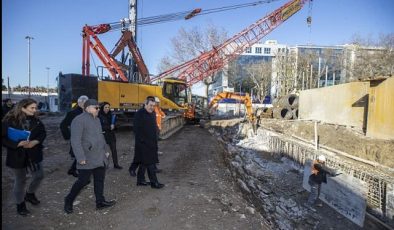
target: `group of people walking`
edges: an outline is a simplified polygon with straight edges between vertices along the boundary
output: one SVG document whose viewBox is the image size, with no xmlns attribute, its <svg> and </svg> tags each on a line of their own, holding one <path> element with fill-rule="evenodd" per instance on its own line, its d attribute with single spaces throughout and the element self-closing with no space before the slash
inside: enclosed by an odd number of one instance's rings
<svg viewBox="0 0 394 230">
<path fill-rule="evenodd" d="M 73 202 L 79 193 L 90 181 L 91 175 L 93 175 L 94 189 L 96 200 L 96 209 L 102 209 L 115 205 L 116 200 L 106 200 L 104 196 L 104 182 L 106 169 L 109 165 L 108 160 L 111 151 L 114 169 L 122 169 L 118 161 L 116 145 L 116 138 L 114 131 L 116 117 L 110 112 L 110 105 L 107 101 L 99 104 L 97 100 L 90 99 L 86 96 L 79 96 L 76 108 L 67 113 L 60 125 L 63 138 L 70 141 L 70 155 L 75 159 L 67 173 L 77 177 L 69 192 L 64 199 L 64 211 L 69 214 L 73 212 Z M 37 101 L 28 98 L 22 100 L 5 113 L 2 122 L 2 142 L 7 151 L 6 164 L 14 174 L 14 183 L 13 192 L 17 208 L 17 213 L 25 217 L 30 213 L 26 206 L 26 202 L 36 205 L 41 204 L 35 194 L 44 176 L 42 163 L 43 159 L 43 143 L 46 137 L 45 126 L 36 115 L 37 107 Z M 130 176 L 137 176 L 137 186 L 150 186 L 156 190 L 164 187 L 158 180 L 156 173 L 159 171 L 155 165 L 159 163 L 158 154 L 158 143 L 161 126 L 161 120 L 165 115 L 158 105 L 159 99 L 149 95 L 145 101 L 143 107 L 135 113 L 133 129 L 135 133 L 135 149 L 134 158 L 129 169 Z M 316 202 L 320 194 L 321 184 L 327 182 L 326 175 L 336 176 L 335 171 L 325 166 L 326 158 L 322 155 L 312 162 L 312 170 L 308 182 L 311 187 L 311 192 L 306 205 L 311 208 L 315 205 L 322 206 Z M 27 173 L 31 174 L 32 180 L 26 189 Z M 149 182 L 146 181 L 145 174 L 147 170 Z"/>
<path fill-rule="evenodd" d="M 90 99 L 86 96 L 79 96 L 76 108 L 66 114 L 60 125 L 61 132 L 65 140 L 70 140 L 70 149 L 69 153 L 74 160 L 67 173 L 77 178 L 64 200 L 64 212 L 73 213 L 73 202 L 79 193 L 90 181 L 91 175 L 93 175 L 94 189 L 96 200 L 96 209 L 102 209 L 115 205 L 116 200 L 105 200 L 104 195 L 104 183 L 106 168 L 108 169 L 110 152 L 112 153 L 112 158 L 115 169 L 122 169 L 118 160 L 116 145 L 116 137 L 114 132 L 116 118 L 110 110 L 110 105 L 107 101 L 99 104 L 97 100 Z M 2 121 L 2 141 L 7 150 L 6 166 L 10 167 L 15 177 L 13 192 L 17 207 L 17 213 L 26 217 L 30 212 L 26 206 L 26 201 L 37 206 L 40 202 L 35 194 L 44 176 L 42 163 L 43 159 L 43 143 L 46 137 L 45 126 L 36 115 L 37 104 L 35 100 L 29 98 L 22 100 L 6 113 Z M 154 111 L 158 100 L 151 96 L 146 99 L 143 107 L 135 115 L 134 123 L 135 141 L 135 152 L 132 164 L 138 168 L 137 186 L 144 186 L 149 185 L 153 188 L 159 189 L 165 186 L 158 181 L 156 174 L 158 170 L 156 166 L 158 159 L 158 141 L 159 129 Z M 27 176 L 30 172 L 32 176 L 32 180 L 26 190 Z M 145 171 L 148 171 L 149 183 L 145 179 Z M 165 117 L 164 112 L 160 116 Z"/>
</svg>

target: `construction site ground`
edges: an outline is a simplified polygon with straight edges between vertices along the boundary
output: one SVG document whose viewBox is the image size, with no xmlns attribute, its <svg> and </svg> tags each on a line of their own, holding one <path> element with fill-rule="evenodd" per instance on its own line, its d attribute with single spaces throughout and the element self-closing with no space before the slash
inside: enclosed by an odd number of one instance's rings
<svg viewBox="0 0 394 230">
<path fill-rule="evenodd" d="M 129 175 L 127 169 L 133 157 L 134 151 L 134 137 L 131 129 L 127 128 L 117 130 L 117 144 L 120 163 L 124 168 L 120 170 L 113 169 L 112 161 L 107 171 L 105 183 L 105 195 L 107 199 L 115 199 L 118 203 L 113 207 L 99 211 L 95 211 L 95 201 L 92 183 L 87 186 L 77 198 L 74 204 L 74 213 L 68 215 L 63 212 L 63 199 L 76 179 L 66 173 L 72 161 L 68 154 L 69 143 L 63 140 L 58 127 L 63 115 L 41 116 L 47 130 L 47 138 L 45 142 L 44 163 L 45 177 L 36 196 L 42 201 L 39 206 L 35 207 L 28 204 L 28 208 L 32 213 L 29 217 L 22 217 L 17 215 L 12 193 L 12 185 L 13 181 L 11 172 L 5 165 L 6 150 L 2 147 L 2 229 L 18 229 L 274 229 L 278 228 L 275 222 L 265 217 L 265 211 L 255 204 L 242 192 L 233 173 L 228 169 L 224 159 L 223 149 L 215 135 L 211 135 L 208 130 L 195 126 L 186 126 L 168 139 L 159 142 L 159 150 L 164 154 L 159 156 L 160 161 L 159 168 L 163 169 L 162 173 L 158 174 L 159 181 L 166 185 L 163 189 L 157 190 L 146 187 L 136 186 L 136 178 Z M 359 227 L 341 216 L 328 206 L 325 205 L 316 212 L 303 209 L 302 213 L 311 218 L 311 225 L 302 229 L 360 229 Z M 281 132 L 288 132 L 293 128 L 295 133 L 305 132 L 309 136 L 313 129 L 309 131 L 311 124 L 306 124 L 304 128 L 294 128 L 295 123 L 275 122 L 266 120 L 266 126 Z M 299 194 L 294 201 L 301 207 L 307 196 L 307 192 L 302 189 L 301 181 L 289 180 L 289 189 L 296 188 Z M 283 184 L 273 184 L 271 190 L 283 190 Z M 360 148 L 354 141 L 356 150 Z M 281 196 L 273 192 L 271 196 Z M 343 133 L 349 132 L 345 128 Z"/>
</svg>

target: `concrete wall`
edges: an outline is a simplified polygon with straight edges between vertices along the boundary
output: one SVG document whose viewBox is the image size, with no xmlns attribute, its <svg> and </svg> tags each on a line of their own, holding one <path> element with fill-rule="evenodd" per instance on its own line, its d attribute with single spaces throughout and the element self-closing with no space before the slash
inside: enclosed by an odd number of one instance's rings
<svg viewBox="0 0 394 230">
<path fill-rule="evenodd" d="M 342 174 L 335 177 L 327 177 L 327 184 L 323 183 L 321 188 L 320 199 L 347 218 L 358 225 L 362 227 L 364 224 L 366 209 L 366 205 L 367 187 L 366 183 L 358 179 L 351 176 L 351 175 Z M 304 168 L 303 187 L 310 192 L 310 187 L 308 184 L 308 179 L 311 173 L 311 159 L 305 162 Z"/>
<path fill-rule="evenodd" d="M 371 81 L 371 86 L 369 92 L 369 102 L 367 132 L 367 136 L 375 138 L 388 139 L 394 140 L 394 76 L 381 82 L 375 81 L 377 82 Z"/>
<path fill-rule="evenodd" d="M 347 125 L 366 129 L 369 82 L 353 82 L 350 83 L 315 89 L 305 90 L 300 92 L 299 101 L 299 118 L 302 119 L 319 120 L 328 123 L 342 125 Z"/>
</svg>

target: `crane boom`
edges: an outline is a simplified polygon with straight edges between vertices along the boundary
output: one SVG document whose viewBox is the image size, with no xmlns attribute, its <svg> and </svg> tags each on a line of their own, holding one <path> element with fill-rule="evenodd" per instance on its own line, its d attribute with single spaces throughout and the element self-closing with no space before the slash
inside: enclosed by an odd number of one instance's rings
<svg viewBox="0 0 394 230">
<path fill-rule="evenodd" d="M 169 77 L 175 77 L 186 81 L 187 85 L 190 86 L 212 75 L 220 70 L 233 59 L 242 54 L 246 47 L 249 47 L 261 40 L 265 36 L 302 8 L 306 2 L 311 0 L 292 0 L 268 15 L 260 19 L 220 45 L 187 62 L 174 67 L 166 71 L 151 79 L 152 82 L 161 79 Z"/>
</svg>

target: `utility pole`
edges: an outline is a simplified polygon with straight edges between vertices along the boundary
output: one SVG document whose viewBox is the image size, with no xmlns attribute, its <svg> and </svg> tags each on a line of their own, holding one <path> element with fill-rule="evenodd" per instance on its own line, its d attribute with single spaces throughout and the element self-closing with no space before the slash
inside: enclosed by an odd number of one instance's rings
<svg viewBox="0 0 394 230">
<path fill-rule="evenodd" d="M 31 95 L 31 61 L 30 44 L 32 39 L 34 39 L 34 38 L 30 36 L 27 36 L 24 38 L 28 40 L 28 82 L 29 86 L 28 91 L 28 96 L 30 99 Z"/>
<path fill-rule="evenodd" d="M 49 109 L 49 72 L 50 68 L 48 67 L 46 67 L 47 73 L 47 101 L 48 111 Z"/>
<path fill-rule="evenodd" d="M 129 31 L 132 32 L 133 38 L 136 44 L 137 42 L 137 0 L 129 0 L 129 18 L 130 22 L 129 27 Z M 129 80 L 132 79 L 137 70 L 136 65 L 132 57 L 132 54 L 130 50 L 129 52 Z M 135 78 L 138 79 L 138 77 Z"/>
<path fill-rule="evenodd" d="M 11 98 L 11 92 L 9 80 L 9 76 L 7 76 L 7 84 L 8 94 L 8 98 Z"/>
</svg>

